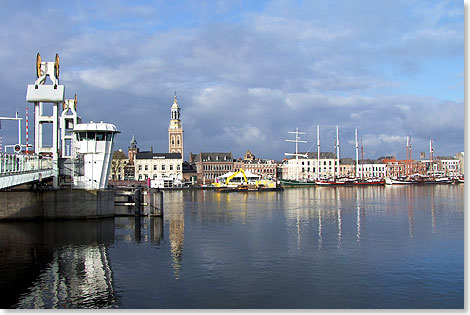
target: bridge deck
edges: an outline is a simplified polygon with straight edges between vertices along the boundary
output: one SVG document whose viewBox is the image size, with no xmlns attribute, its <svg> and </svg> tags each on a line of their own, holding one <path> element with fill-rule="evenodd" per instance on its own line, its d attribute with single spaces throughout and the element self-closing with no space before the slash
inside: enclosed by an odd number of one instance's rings
<svg viewBox="0 0 470 315">
<path fill-rule="evenodd" d="M 42 157 L 35 155 L 0 153 L 0 189 L 3 189 L 23 184 L 42 180 L 53 176 L 54 173 L 52 165 L 52 159 L 47 157 Z"/>
</svg>

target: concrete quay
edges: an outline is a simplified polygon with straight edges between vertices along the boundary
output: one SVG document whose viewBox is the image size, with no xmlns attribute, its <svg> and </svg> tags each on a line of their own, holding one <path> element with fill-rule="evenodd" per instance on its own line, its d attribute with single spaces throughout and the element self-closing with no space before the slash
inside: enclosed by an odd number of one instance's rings
<svg viewBox="0 0 470 315">
<path fill-rule="evenodd" d="M 95 190 L 73 189 L 55 190 L 19 191 L 0 191 L 0 221 L 17 220 L 39 220 L 62 219 L 93 219 L 120 216 L 140 216 L 144 215 L 155 216 L 159 216 L 163 215 L 163 193 L 155 189 L 145 189 L 140 188 L 132 190 L 121 190 L 105 189 Z"/>
</svg>

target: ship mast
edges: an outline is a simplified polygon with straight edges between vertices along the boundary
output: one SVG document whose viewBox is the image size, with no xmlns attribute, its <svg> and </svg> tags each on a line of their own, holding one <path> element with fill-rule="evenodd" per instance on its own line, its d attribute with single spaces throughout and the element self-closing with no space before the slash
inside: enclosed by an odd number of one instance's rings
<svg viewBox="0 0 470 315">
<path fill-rule="evenodd" d="M 320 177 L 320 127 L 321 126 L 317 125 L 317 178 L 319 181 Z"/>
<path fill-rule="evenodd" d="M 358 166 L 359 162 L 358 163 L 359 157 L 358 141 L 358 137 L 357 128 L 355 130 L 355 137 L 356 153 L 356 172 L 355 177 L 358 178 L 359 176 L 359 170 Z"/>
<path fill-rule="evenodd" d="M 431 173 L 430 171 L 431 176 L 435 175 L 433 173 L 433 141 L 431 137 L 430 142 L 430 169 Z"/>
<path fill-rule="evenodd" d="M 307 157 L 307 154 L 299 154 L 298 151 L 298 143 L 307 143 L 307 141 L 301 140 L 300 139 L 299 135 L 305 135 L 305 133 L 301 132 L 298 131 L 298 127 L 297 126 L 296 131 L 288 131 L 288 133 L 295 134 L 295 140 L 287 139 L 284 141 L 291 142 L 295 142 L 296 144 L 296 149 L 294 154 L 292 153 L 285 153 L 286 156 L 295 156 L 296 162 L 296 180 L 299 180 L 299 174 L 298 169 L 299 171 L 298 162 L 298 158 L 299 156 L 303 157 Z"/>
<path fill-rule="evenodd" d="M 336 149 L 337 163 L 336 170 L 337 176 L 336 174 L 337 179 L 339 177 L 340 165 L 340 160 L 339 155 L 340 151 L 339 134 L 339 127 L 337 124 L 336 129 Z"/>
</svg>

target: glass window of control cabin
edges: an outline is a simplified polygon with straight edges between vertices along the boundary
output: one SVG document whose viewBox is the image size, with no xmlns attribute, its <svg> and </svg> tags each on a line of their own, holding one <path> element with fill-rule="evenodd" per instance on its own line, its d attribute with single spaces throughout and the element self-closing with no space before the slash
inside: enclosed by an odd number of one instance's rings
<svg viewBox="0 0 470 315">
<path fill-rule="evenodd" d="M 106 141 L 110 141 L 114 138 L 113 137 L 114 134 L 110 132 L 108 133 L 106 133 Z"/>
<path fill-rule="evenodd" d="M 86 140 L 87 138 L 87 133 L 85 132 L 81 132 L 77 133 L 77 138 L 79 141 Z"/>
<path fill-rule="evenodd" d="M 88 131 L 87 133 L 86 140 L 95 140 L 95 132 Z"/>
<path fill-rule="evenodd" d="M 96 132 L 96 141 L 105 141 L 105 133 L 103 132 Z"/>
</svg>

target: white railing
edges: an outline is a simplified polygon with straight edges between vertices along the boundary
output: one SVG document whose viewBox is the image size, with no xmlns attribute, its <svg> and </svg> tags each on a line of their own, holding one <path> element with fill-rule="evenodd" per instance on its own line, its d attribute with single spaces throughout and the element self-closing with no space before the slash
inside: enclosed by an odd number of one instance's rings
<svg viewBox="0 0 470 315">
<path fill-rule="evenodd" d="M 47 157 L 35 155 L 22 154 L 18 154 L 0 153 L 0 176 L 19 174 L 44 170 L 52 169 L 53 165 L 52 157 Z"/>
</svg>

